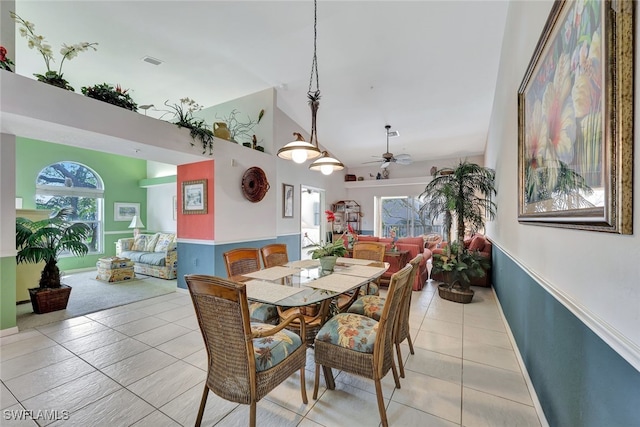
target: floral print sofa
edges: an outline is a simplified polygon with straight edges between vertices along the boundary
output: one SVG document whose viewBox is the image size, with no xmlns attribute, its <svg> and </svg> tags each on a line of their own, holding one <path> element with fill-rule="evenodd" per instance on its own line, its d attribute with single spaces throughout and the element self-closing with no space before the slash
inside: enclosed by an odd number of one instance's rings
<svg viewBox="0 0 640 427">
<path fill-rule="evenodd" d="M 169 233 L 157 233 L 153 234 L 141 234 L 135 238 L 123 238 L 118 240 L 116 244 L 116 255 L 120 257 L 125 257 L 131 259 L 134 263 L 134 269 L 135 273 L 152 276 L 164 279 L 173 279 L 177 278 L 177 243 L 175 234 Z"/>
</svg>

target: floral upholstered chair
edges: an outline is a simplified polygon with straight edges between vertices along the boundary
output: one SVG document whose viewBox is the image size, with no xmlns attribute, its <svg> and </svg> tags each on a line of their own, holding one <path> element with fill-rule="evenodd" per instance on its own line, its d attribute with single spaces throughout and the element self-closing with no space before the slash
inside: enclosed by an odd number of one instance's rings
<svg viewBox="0 0 640 427">
<path fill-rule="evenodd" d="M 400 377 L 405 378 L 405 373 L 400 344 L 407 339 L 411 355 L 415 353 L 410 333 L 410 328 L 409 319 L 411 303 L 412 289 L 409 285 L 406 290 L 401 303 L 398 315 L 398 324 L 394 336 L 394 342 L 396 349 L 397 360 L 400 372 Z M 380 296 L 366 295 L 357 299 L 353 305 L 349 308 L 348 312 L 360 314 L 374 319 L 379 320 L 384 308 L 385 298 Z M 413 283 L 414 278 L 417 273 L 423 258 L 422 254 L 419 254 L 410 261 L 412 269 L 409 279 L 409 283 Z"/>
<path fill-rule="evenodd" d="M 250 426 L 256 426 L 256 406 L 257 402 L 294 373 L 299 370 L 302 401 L 307 404 L 305 381 L 306 349 L 300 337 L 305 335 L 305 324 L 293 316 L 290 321 L 297 320 L 300 328 L 299 334 L 285 329 L 289 321 L 276 326 L 262 323 L 254 323 L 250 321 L 248 304 L 245 285 L 218 277 L 199 275 L 186 275 L 185 279 L 192 299 L 208 357 L 208 369 L 204 389 L 195 425 L 200 427 L 208 396 L 209 390 L 229 401 L 250 405 Z"/>
<path fill-rule="evenodd" d="M 341 313 L 335 316 L 325 323 L 318 333 L 315 342 L 315 360 L 316 366 L 313 398 L 317 400 L 320 370 L 321 365 L 326 372 L 333 368 L 374 380 L 381 422 L 383 427 L 388 426 L 381 382 L 382 378 L 391 370 L 393 374 L 396 387 L 400 388 L 399 380 L 393 359 L 393 347 L 394 329 L 403 296 L 409 284 L 409 277 L 413 267 L 408 264 L 391 277 L 388 293 L 379 321 L 362 315 L 351 313 Z"/>
</svg>

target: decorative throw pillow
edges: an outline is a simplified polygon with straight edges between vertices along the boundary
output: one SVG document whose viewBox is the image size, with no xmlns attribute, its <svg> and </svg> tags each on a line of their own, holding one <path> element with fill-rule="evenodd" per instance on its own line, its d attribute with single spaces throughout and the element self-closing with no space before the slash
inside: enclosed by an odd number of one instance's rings
<svg viewBox="0 0 640 427">
<path fill-rule="evenodd" d="M 474 236 L 469 245 L 468 248 L 471 251 L 477 250 L 482 251 L 484 248 L 486 242 L 484 237 L 482 236 Z"/>
<path fill-rule="evenodd" d="M 155 252 L 166 252 L 171 244 L 175 239 L 175 234 L 163 234 L 161 233 L 158 238 L 157 242 L 155 246 Z"/>
<path fill-rule="evenodd" d="M 140 234 L 142 235 L 139 235 L 135 238 L 134 243 L 131 249 L 133 251 L 145 251 L 148 239 L 150 236 Z"/>
<path fill-rule="evenodd" d="M 159 238 L 160 234 L 161 233 L 157 233 L 152 236 L 148 237 L 146 246 L 144 250 L 148 252 L 153 252 L 155 251 L 155 247 Z"/>
</svg>

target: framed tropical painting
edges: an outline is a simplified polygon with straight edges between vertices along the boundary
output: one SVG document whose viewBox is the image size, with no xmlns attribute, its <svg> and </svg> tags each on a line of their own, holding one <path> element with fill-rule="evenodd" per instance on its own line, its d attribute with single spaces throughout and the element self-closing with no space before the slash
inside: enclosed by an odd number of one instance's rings
<svg viewBox="0 0 640 427">
<path fill-rule="evenodd" d="M 519 200 L 518 218 L 521 223 L 631 234 L 632 230 L 633 108 L 634 2 L 625 0 L 614 2 L 590 0 L 573 1 L 557 0 L 553 6 L 518 92 L 518 146 Z"/>
</svg>

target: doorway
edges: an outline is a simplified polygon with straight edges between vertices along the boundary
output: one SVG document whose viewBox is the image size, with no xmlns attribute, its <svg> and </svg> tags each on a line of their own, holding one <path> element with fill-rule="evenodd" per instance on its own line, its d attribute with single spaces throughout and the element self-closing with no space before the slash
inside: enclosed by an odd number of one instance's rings
<svg viewBox="0 0 640 427">
<path fill-rule="evenodd" d="M 324 206 L 325 196 L 324 190 L 312 187 L 301 185 L 301 193 L 300 197 L 301 203 L 300 227 L 301 237 L 301 259 L 309 259 L 312 257 L 307 253 L 311 250 L 321 241 L 325 233 L 325 225 L 323 220 L 321 207 Z"/>
</svg>

